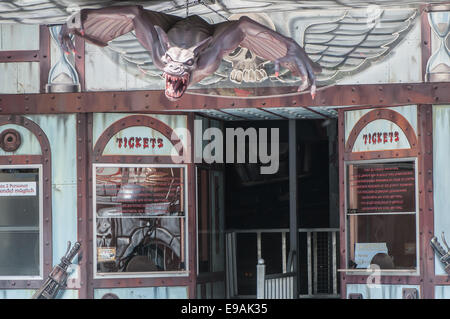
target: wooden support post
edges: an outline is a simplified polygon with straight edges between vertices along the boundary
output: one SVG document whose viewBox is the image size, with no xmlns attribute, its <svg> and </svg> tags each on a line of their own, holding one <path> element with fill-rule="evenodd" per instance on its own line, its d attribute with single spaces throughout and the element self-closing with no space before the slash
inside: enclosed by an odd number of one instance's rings
<svg viewBox="0 0 450 319">
<path fill-rule="evenodd" d="M 298 267 L 298 235 L 297 212 L 297 139 L 296 120 L 289 120 L 289 190 L 290 194 L 289 198 L 290 218 L 290 252 L 293 253 L 292 257 L 294 258 L 293 265 L 293 272 L 297 274 L 294 279 L 293 287 L 294 299 L 298 299 L 298 273 L 297 275 Z"/>
</svg>

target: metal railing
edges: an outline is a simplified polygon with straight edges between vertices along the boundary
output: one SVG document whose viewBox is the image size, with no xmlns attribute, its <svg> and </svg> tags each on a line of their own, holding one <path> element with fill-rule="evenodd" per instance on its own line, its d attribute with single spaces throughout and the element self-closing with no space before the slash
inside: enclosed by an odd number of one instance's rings
<svg viewBox="0 0 450 319">
<path fill-rule="evenodd" d="M 291 254 L 289 258 L 288 265 L 290 271 L 278 274 L 266 275 L 265 270 L 266 266 L 263 259 L 258 259 L 257 272 L 257 288 L 256 286 L 257 294 L 256 299 L 294 299 L 294 293 L 293 289 L 294 285 L 294 281 L 296 277 L 296 273 L 292 271 L 293 269 L 293 260 L 292 256 L 296 254 Z"/>
<path fill-rule="evenodd" d="M 291 266 L 288 267 L 288 259 L 291 260 L 291 256 L 287 257 L 288 250 L 286 237 L 289 233 L 289 229 L 284 228 L 280 229 L 261 229 L 231 230 L 226 233 L 226 257 L 227 293 L 228 298 L 240 297 L 238 291 L 237 258 L 238 234 L 256 234 L 257 276 L 257 293 L 256 297 L 271 298 L 275 299 L 284 298 L 292 298 L 288 291 L 292 291 L 293 282 L 300 271 L 296 274 L 291 272 Z M 306 247 L 299 247 L 304 250 L 306 249 L 307 279 L 308 283 L 307 288 L 307 293 L 300 294 L 298 298 L 334 297 L 338 297 L 337 276 L 337 264 L 338 252 L 337 235 L 340 229 L 334 228 L 312 228 L 308 229 L 299 229 L 298 232 L 306 234 Z M 281 233 L 281 240 L 280 244 L 281 254 L 281 273 L 267 275 L 262 253 L 262 235 L 270 233 Z"/>
</svg>

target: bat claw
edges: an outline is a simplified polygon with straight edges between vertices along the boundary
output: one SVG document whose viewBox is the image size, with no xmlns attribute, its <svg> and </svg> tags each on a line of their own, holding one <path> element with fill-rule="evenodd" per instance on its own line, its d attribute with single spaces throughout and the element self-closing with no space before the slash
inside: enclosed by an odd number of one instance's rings
<svg viewBox="0 0 450 319">
<path fill-rule="evenodd" d="M 279 76 L 279 72 L 277 70 L 275 73 L 276 78 L 277 77 Z"/>
<path fill-rule="evenodd" d="M 315 84 L 311 86 L 311 91 L 310 93 L 313 100 L 315 99 L 316 93 L 316 86 Z"/>
<path fill-rule="evenodd" d="M 84 36 L 85 34 L 85 33 L 84 29 L 81 29 L 80 32 L 81 36 Z"/>
</svg>

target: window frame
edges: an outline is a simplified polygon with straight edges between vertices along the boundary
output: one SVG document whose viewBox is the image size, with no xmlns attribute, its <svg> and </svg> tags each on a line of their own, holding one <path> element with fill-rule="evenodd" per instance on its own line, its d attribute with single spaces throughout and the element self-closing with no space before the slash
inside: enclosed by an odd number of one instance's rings
<svg viewBox="0 0 450 319">
<path fill-rule="evenodd" d="M 39 259 L 39 275 L 35 276 L 31 275 L 27 276 L 4 276 L 0 275 L 0 281 L 5 280 L 43 280 L 44 276 L 44 231 L 45 233 L 43 218 L 44 220 L 44 204 L 43 195 L 44 191 L 43 184 L 43 169 L 44 169 L 42 164 L 30 164 L 24 165 L 16 164 L 8 165 L 0 164 L 0 169 L 33 169 L 37 168 L 38 170 L 39 184 L 38 182 L 39 196 Z"/>
<path fill-rule="evenodd" d="M 420 234 L 419 236 L 420 229 L 419 224 L 420 220 L 419 203 L 419 194 L 418 185 L 419 181 L 418 170 L 418 157 L 405 157 L 401 158 L 387 158 L 367 160 L 352 160 L 344 161 L 344 200 L 345 244 L 345 273 L 349 275 L 370 274 L 374 270 L 366 269 L 349 269 L 348 266 L 351 241 L 350 243 L 349 218 L 348 209 L 348 166 L 355 164 L 372 164 L 391 163 L 412 162 L 414 163 L 415 177 L 415 212 L 399 213 L 394 212 L 387 214 L 394 215 L 410 215 L 415 214 L 416 248 L 416 265 L 415 269 L 397 269 L 393 270 L 387 269 L 379 269 L 379 275 L 386 276 L 416 276 L 420 275 Z M 383 213 L 376 214 L 375 213 L 369 215 L 383 215 Z"/>
<path fill-rule="evenodd" d="M 134 278 L 151 278 L 174 277 L 188 277 L 190 272 L 189 263 L 189 227 L 188 223 L 189 219 L 189 213 L 188 176 L 188 164 L 145 164 L 123 163 L 101 163 L 97 162 L 92 164 L 92 178 L 93 193 L 92 200 L 93 208 L 92 229 L 93 233 L 92 240 L 92 263 L 93 279 L 97 279 Z M 157 167 L 166 168 L 170 167 L 177 168 L 183 168 L 184 182 L 184 199 L 185 213 L 183 217 L 185 221 L 184 226 L 184 235 L 185 265 L 186 269 L 183 271 L 169 271 L 147 272 L 128 272 L 106 273 L 99 273 L 97 270 L 97 259 L 96 226 L 97 228 L 96 220 L 97 216 L 96 205 L 96 194 L 95 190 L 96 180 L 96 167 L 121 167 L 136 168 Z"/>
</svg>

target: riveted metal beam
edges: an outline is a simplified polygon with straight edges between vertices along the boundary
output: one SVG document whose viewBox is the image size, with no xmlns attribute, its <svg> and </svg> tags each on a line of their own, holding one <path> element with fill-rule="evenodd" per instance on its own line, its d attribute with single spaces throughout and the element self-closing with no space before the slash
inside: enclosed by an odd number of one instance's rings
<svg viewBox="0 0 450 319">
<path fill-rule="evenodd" d="M 441 82 L 437 83 L 383 84 L 357 85 L 336 85 L 319 90 L 314 101 L 308 93 L 292 93 L 280 94 L 286 90 L 285 87 L 275 92 L 273 88 L 267 88 L 266 94 L 279 94 L 244 98 L 228 96 L 217 96 L 195 94 L 199 91 L 190 90 L 178 101 L 173 102 L 168 100 L 162 90 L 143 91 L 113 91 L 70 93 L 27 94 L 0 94 L 0 114 L 38 114 L 94 112 L 142 112 L 196 110 L 204 109 L 203 105 L 207 105 L 207 109 L 254 108 L 259 108 L 264 100 L 264 108 L 281 107 L 285 108 L 294 107 L 307 107 L 312 109 L 316 106 L 339 107 L 364 107 L 368 106 L 375 107 L 397 106 L 411 104 L 441 104 L 450 103 L 450 82 Z M 257 93 L 265 93 L 261 88 Z"/>
</svg>

